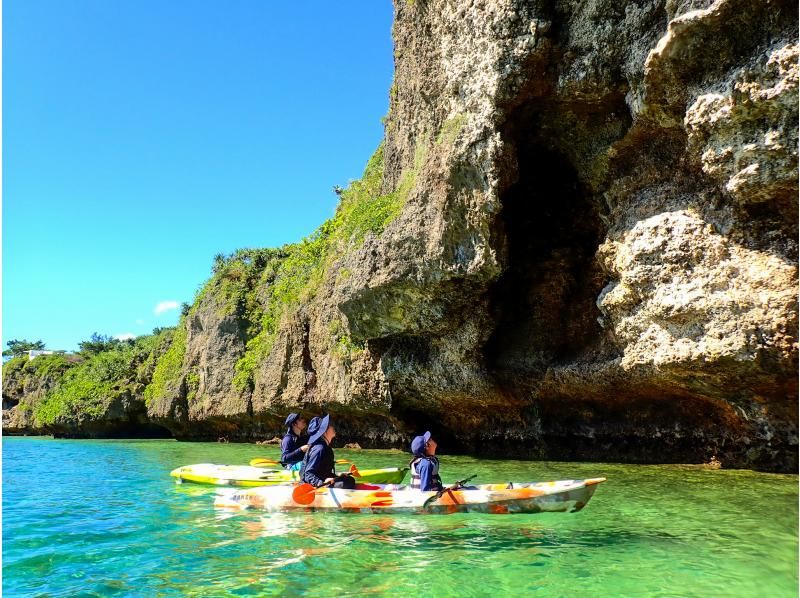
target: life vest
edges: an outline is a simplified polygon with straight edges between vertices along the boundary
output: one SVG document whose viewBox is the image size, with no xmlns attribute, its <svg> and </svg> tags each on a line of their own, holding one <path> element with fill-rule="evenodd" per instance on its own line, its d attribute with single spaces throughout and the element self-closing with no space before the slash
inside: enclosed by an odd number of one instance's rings
<svg viewBox="0 0 800 598">
<path fill-rule="evenodd" d="M 442 487 L 442 482 L 439 473 L 439 461 L 437 457 L 433 456 L 427 456 L 423 457 L 416 457 L 410 462 L 411 476 L 411 489 L 421 489 L 421 478 L 417 470 L 417 464 L 421 462 L 424 459 L 429 460 L 433 466 L 432 481 L 433 484 Z"/>
</svg>

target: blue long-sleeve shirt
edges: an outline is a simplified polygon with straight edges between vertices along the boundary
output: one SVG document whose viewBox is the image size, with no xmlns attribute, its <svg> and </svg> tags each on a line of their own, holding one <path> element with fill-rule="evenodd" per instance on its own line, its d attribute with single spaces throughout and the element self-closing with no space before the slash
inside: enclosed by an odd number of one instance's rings
<svg viewBox="0 0 800 598">
<path fill-rule="evenodd" d="M 300 447 L 304 445 L 307 439 L 305 436 L 296 436 L 290 430 L 283 438 L 281 444 L 281 462 L 285 465 L 291 465 L 304 459 L 304 454 Z"/>
<path fill-rule="evenodd" d="M 307 461 L 304 467 L 303 477 L 303 481 L 317 487 L 321 487 L 324 483 L 325 479 L 335 477 L 334 460 L 334 453 L 330 446 L 323 440 L 316 443 L 309 448 L 307 455 Z"/>
</svg>

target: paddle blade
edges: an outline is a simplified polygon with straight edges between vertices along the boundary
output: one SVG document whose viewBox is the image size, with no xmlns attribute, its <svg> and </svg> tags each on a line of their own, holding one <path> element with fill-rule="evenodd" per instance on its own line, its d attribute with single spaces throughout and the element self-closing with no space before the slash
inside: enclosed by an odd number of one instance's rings
<svg viewBox="0 0 800 598">
<path fill-rule="evenodd" d="M 261 458 L 255 458 L 250 461 L 248 465 L 256 467 L 273 466 L 279 465 L 281 464 L 277 461 Z"/>
<path fill-rule="evenodd" d="M 355 464 L 351 464 L 351 466 L 349 472 L 353 477 L 357 478 L 361 477 L 361 475 L 357 468 Z"/>
<path fill-rule="evenodd" d="M 292 492 L 292 497 L 295 502 L 302 505 L 309 505 L 314 502 L 316 488 L 312 485 L 308 483 L 304 483 L 296 486 Z"/>
</svg>

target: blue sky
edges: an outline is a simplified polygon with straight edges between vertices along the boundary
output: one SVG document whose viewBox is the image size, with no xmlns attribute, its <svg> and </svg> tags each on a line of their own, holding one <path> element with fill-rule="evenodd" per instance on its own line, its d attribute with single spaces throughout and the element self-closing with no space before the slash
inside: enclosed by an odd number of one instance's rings
<svg viewBox="0 0 800 598">
<path fill-rule="evenodd" d="M 191 301 L 197 288 L 209 277 L 213 256 L 240 248 L 276 246 L 301 239 L 334 213 L 337 199 L 331 188 L 360 177 L 367 161 L 382 137 L 392 75 L 391 0 L 289 2 L 274 0 L 201 1 L 129 0 L 4 0 L 3 5 L 3 116 L 2 325 L 3 347 L 10 338 L 42 339 L 50 349 L 74 349 L 94 332 L 111 335 L 140 334 L 177 322 L 178 309 L 156 310 L 159 303 Z"/>
</svg>

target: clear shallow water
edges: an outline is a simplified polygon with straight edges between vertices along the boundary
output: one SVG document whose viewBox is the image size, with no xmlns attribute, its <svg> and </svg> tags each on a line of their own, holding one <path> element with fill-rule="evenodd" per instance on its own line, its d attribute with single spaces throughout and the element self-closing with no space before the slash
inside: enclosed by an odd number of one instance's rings
<svg viewBox="0 0 800 598">
<path fill-rule="evenodd" d="M 586 508 L 577 514 L 396 516 L 337 514 L 266 514 L 253 511 L 233 514 L 213 509 L 214 490 L 190 484 L 176 485 L 168 475 L 174 467 L 199 462 L 244 463 L 255 457 L 277 457 L 275 447 L 165 441 L 85 441 L 3 437 L 3 594 L 9 596 L 134 596 L 361 595 L 470 596 L 528 594 L 543 596 L 798 596 L 798 478 L 793 476 L 672 466 L 500 461 L 441 455 L 445 482 L 477 473 L 476 483 L 607 476 Z M 338 451 L 337 458 L 352 458 L 360 468 L 399 466 L 409 459 L 404 453 L 389 451 Z"/>
</svg>

